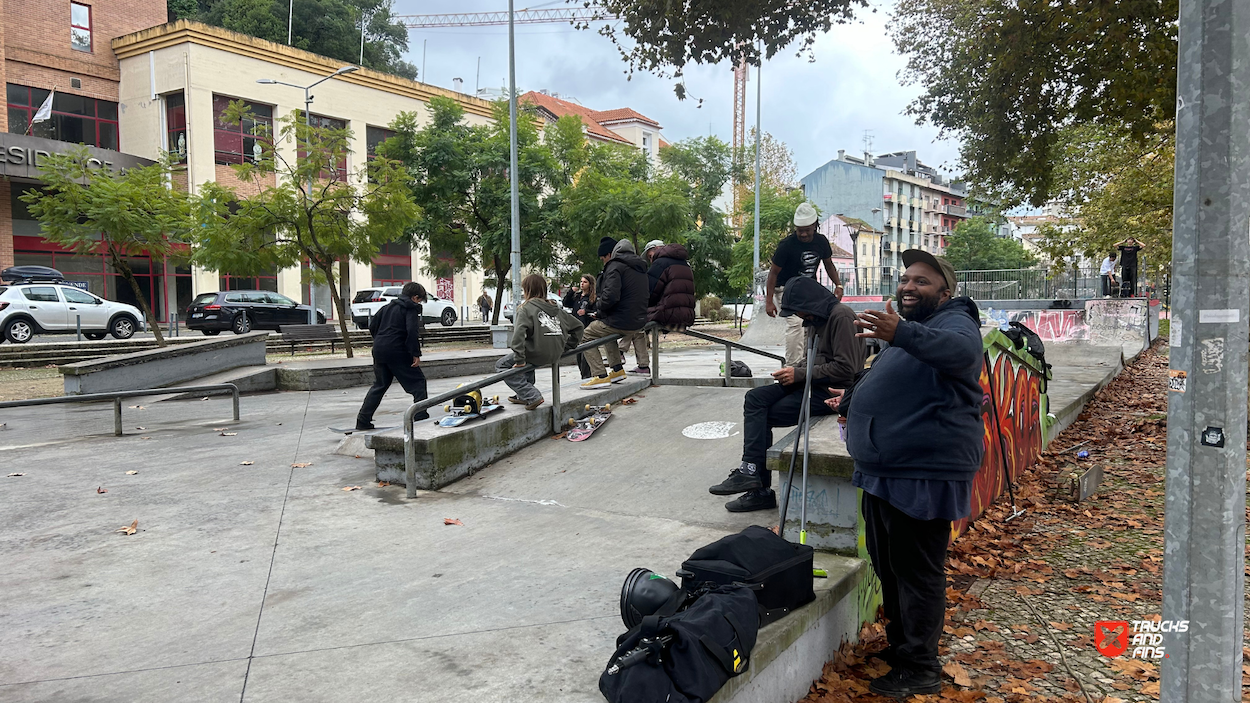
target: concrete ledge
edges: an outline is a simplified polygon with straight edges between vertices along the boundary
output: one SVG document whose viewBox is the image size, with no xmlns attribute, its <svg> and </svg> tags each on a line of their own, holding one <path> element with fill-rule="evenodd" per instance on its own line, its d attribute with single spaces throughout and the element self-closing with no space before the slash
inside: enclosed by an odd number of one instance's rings
<svg viewBox="0 0 1250 703">
<path fill-rule="evenodd" d="M 193 384 L 198 385 L 209 385 L 227 383 L 233 384 L 239 389 L 240 393 L 252 393 L 267 392 L 276 390 L 277 367 L 271 366 L 246 366 L 194 379 Z M 200 396 L 182 394 L 178 396 L 173 396 L 174 400 Z"/>
<path fill-rule="evenodd" d="M 662 377 L 654 385 L 725 387 L 723 377 Z M 752 388 L 770 385 L 775 381 L 770 377 L 731 377 L 729 387 L 746 388 Z"/>
<path fill-rule="evenodd" d="M 857 641 L 860 624 L 858 601 L 859 585 L 870 569 L 867 562 L 857 558 L 843 557 L 816 552 L 814 565 L 828 571 L 828 579 L 815 579 L 815 600 L 778 621 L 760 629 L 747 672 L 729 681 L 708 703 L 774 703 L 800 700 L 806 696 L 813 681 L 820 678 L 824 664 L 832 659 L 843 641 Z"/>
<path fill-rule="evenodd" d="M 431 408 L 431 419 L 414 424 L 413 441 L 416 445 L 417 461 L 416 471 L 417 487 L 424 490 L 437 490 L 509 454 L 552 435 L 551 397 L 547 396 L 548 403 L 531 412 L 518 405 L 510 405 L 479 420 L 472 420 L 456 428 L 439 428 L 434 421 L 444 415 L 442 408 Z M 605 388 L 587 391 L 575 384 L 561 387 L 563 417 L 583 417 L 586 413 L 583 406 L 615 403 L 650 386 L 649 378 L 632 378 Z M 406 486 L 403 428 L 367 435 L 365 446 L 374 451 L 377 480 Z M 486 395 L 505 394 L 508 388 L 502 384 L 484 389 Z"/>
<path fill-rule="evenodd" d="M 1056 367 L 1053 372 L 1056 378 L 1051 381 L 1048 391 L 1049 405 L 1048 411 L 1056 418 L 1046 431 L 1045 444 L 1049 443 L 1076 420 L 1087 403 L 1104 387 L 1117 377 L 1124 367 L 1122 361 L 1102 367 L 1086 366 L 1078 369 Z M 1075 395 L 1062 392 L 1064 384 L 1080 384 L 1081 392 Z M 1059 397 L 1067 401 L 1060 407 L 1055 401 Z M 1059 379 L 1061 371 L 1066 378 Z M 1073 378 L 1078 372 L 1080 377 Z"/>
<path fill-rule="evenodd" d="M 264 366 L 268 332 L 255 332 L 248 334 L 196 341 L 69 364 L 57 367 L 64 377 L 64 390 L 66 395 L 71 395 L 169 386 L 218 372 L 245 366 Z"/>
<path fill-rule="evenodd" d="M 818 549 L 853 556 L 858 553 L 859 492 L 850 482 L 855 466 L 840 435 L 835 415 L 813 418 L 809 441 L 810 455 L 808 459 L 807 510 L 807 543 Z M 801 449 L 795 469 L 794 486 L 786 483 L 797 427 L 789 432 L 768 450 L 766 467 L 778 474 L 774 482 L 780 497 L 788 492 L 791 498 L 783 536 L 797 542 L 799 538 L 802 494 L 801 471 Z"/>
<path fill-rule="evenodd" d="M 287 363 L 277 367 L 277 389 L 289 391 L 311 391 L 336 389 L 372 385 L 374 378 L 372 357 L 367 354 L 357 358 Z M 489 350 L 489 352 L 464 352 L 431 354 L 422 358 L 422 369 L 427 379 L 435 379 L 469 375 L 486 375 L 494 372 L 494 363 L 505 354 Z"/>
</svg>

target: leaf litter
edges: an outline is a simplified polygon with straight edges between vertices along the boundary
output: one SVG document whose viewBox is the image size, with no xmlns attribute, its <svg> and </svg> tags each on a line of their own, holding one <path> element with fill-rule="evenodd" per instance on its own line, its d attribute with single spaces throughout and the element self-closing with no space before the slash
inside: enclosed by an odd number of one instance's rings
<svg viewBox="0 0 1250 703">
<path fill-rule="evenodd" d="M 138 521 L 136 518 L 130 525 L 124 526 L 115 530 L 116 533 L 120 533 L 126 535 L 134 535 L 137 531 Z"/>
</svg>

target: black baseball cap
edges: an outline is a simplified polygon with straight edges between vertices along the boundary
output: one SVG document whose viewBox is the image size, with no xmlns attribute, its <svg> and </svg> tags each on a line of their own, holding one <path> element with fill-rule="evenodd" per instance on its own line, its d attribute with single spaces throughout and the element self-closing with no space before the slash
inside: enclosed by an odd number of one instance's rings
<svg viewBox="0 0 1250 703">
<path fill-rule="evenodd" d="M 928 252 L 918 249 L 909 249 L 901 253 L 901 258 L 905 266 L 908 267 L 915 263 L 924 263 L 942 274 L 950 291 L 953 296 L 956 290 L 956 279 L 953 267 L 947 260 L 941 257 L 937 257 Z"/>
</svg>

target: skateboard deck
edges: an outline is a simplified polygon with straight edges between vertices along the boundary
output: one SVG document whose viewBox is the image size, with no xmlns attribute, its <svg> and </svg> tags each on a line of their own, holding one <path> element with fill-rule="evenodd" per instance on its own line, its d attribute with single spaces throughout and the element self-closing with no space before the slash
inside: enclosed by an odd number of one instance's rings
<svg viewBox="0 0 1250 703">
<path fill-rule="evenodd" d="M 353 427 L 344 428 L 330 427 L 328 429 L 336 433 L 347 435 L 350 435 L 356 433 L 364 434 L 381 432 L 395 428 L 397 426 L 391 426 L 387 427 L 379 427 L 369 430 L 358 430 Z"/>
<path fill-rule="evenodd" d="M 566 438 L 570 441 L 577 442 L 586 440 L 600 427 L 611 418 L 611 404 L 599 406 L 586 405 L 586 410 L 592 413 L 579 420 L 570 420 L 570 428 L 567 433 Z"/>
<path fill-rule="evenodd" d="M 450 428 L 459 426 L 470 420 L 483 416 L 497 410 L 502 410 L 504 406 L 497 404 L 484 405 L 479 413 L 453 413 L 435 421 L 440 427 Z"/>
</svg>

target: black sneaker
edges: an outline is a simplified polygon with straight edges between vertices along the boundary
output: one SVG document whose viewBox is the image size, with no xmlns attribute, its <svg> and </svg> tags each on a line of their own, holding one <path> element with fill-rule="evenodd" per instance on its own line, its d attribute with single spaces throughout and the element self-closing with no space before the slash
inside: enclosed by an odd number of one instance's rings
<svg viewBox="0 0 1250 703">
<path fill-rule="evenodd" d="M 941 680 L 938 672 L 931 669 L 915 669 L 902 666 L 893 668 L 886 674 L 870 682 L 869 687 L 870 691 L 879 695 L 896 699 L 903 700 L 913 695 L 941 693 Z"/>
<path fill-rule="evenodd" d="M 736 499 L 725 504 L 725 508 L 731 512 L 748 512 L 772 509 L 776 509 L 777 505 L 775 492 L 770 489 L 757 489 L 746 493 Z"/>
<path fill-rule="evenodd" d="M 355 429 L 357 431 L 364 431 L 373 430 L 377 428 L 371 423 L 360 423 L 359 420 L 356 424 Z"/>
<path fill-rule="evenodd" d="M 727 478 L 719 484 L 710 487 L 709 492 L 714 495 L 734 495 L 762 487 L 762 481 L 758 475 L 745 473 L 739 467 L 730 472 Z"/>
</svg>

